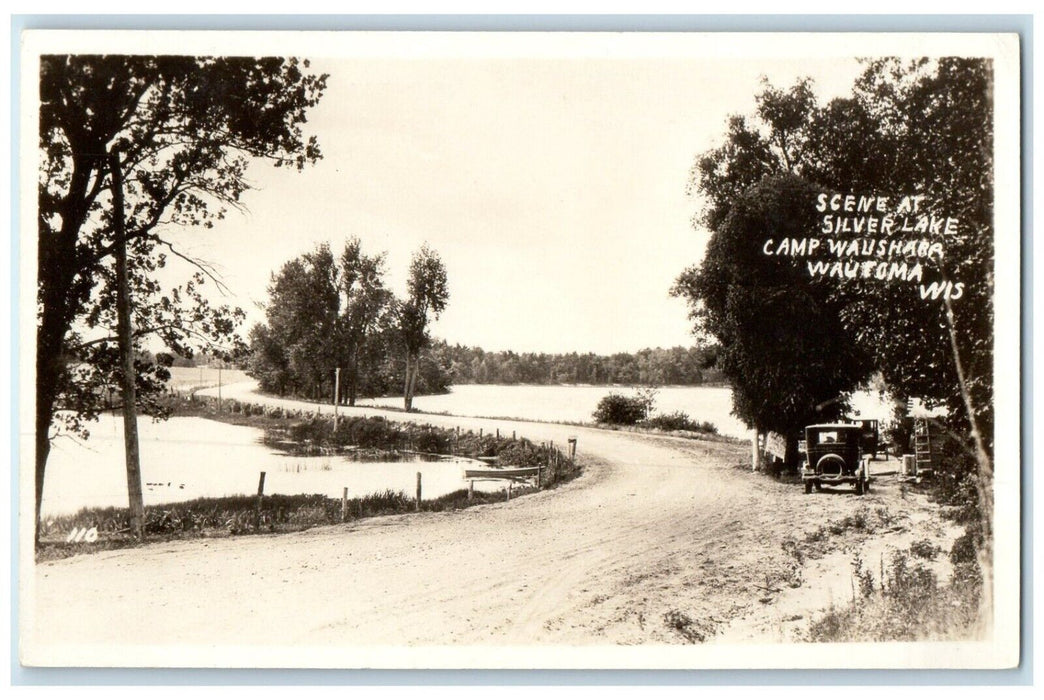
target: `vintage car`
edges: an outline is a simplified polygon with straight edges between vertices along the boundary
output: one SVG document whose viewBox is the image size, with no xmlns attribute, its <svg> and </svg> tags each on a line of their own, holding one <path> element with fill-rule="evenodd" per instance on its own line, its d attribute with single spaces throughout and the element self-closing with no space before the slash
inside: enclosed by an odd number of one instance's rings
<svg viewBox="0 0 1044 700">
<path fill-rule="evenodd" d="M 879 422 L 875 419 L 858 419 L 855 422 L 862 426 L 862 452 L 872 454 L 872 459 L 876 460 L 880 442 L 879 437 Z"/>
<path fill-rule="evenodd" d="M 805 460 L 801 472 L 805 493 L 810 493 L 814 487 L 817 491 L 824 485 L 853 484 L 858 495 L 868 492 L 870 487 L 869 460 L 863 459 L 863 426 L 858 424 L 821 424 L 805 427 Z"/>
</svg>

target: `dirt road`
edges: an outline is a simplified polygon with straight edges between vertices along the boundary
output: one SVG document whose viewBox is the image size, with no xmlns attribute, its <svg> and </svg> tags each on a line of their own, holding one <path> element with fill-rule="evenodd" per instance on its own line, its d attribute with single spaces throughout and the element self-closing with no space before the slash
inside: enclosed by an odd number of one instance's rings
<svg viewBox="0 0 1044 700">
<path fill-rule="evenodd" d="M 900 501 L 896 487 L 879 488 L 862 499 L 847 493 L 804 495 L 799 486 L 778 483 L 739 466 L 748 452 L 745 444 L 694 440 L 512 421 L 422 415 L 420 422 L 504 431 L 561 444 L 575 434 L 586 473 L 568 485 L 511 501 L 453 512 L 386 517 L 292 534 L 174 542 L 37 564 L 34 578 L 36 599 L 23 601 L 36 613 L 23 628 L 35 661 L 60 657 L 53 645 L 70 648 L 128 643 L 176 649 L 183 645 L 444 645 L 637 644 L 743 640 L 778 641 L 806 623 L 811 612 L 847 598 L 850 576 L 845 557 L 817 556 L 807 535 L 826 524 L 861 515 L 870 525 L 850 540 L 863 545 L 876 533 L 879 543 L 927 533 L 941 541 L 951 536 L 928 505 L 913 498 Z M 223 388 L 224 396 L 261 401 L 244 385 Z M 355 409 L 357 413 L 405 416 L 373 409 Z"/>
</svg>

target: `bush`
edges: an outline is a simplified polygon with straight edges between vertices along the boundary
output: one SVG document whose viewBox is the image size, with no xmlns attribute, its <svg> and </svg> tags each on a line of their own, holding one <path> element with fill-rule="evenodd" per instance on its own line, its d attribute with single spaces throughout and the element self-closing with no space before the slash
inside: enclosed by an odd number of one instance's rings
<svg viewBox="0 0 1044 700">
<path fill-rule="evenodd" d="M 912 555 L 921 559 L 929 560 L 934 560 L 940 551 L 939 547 L 926 538 L 912 543 L 909 549 Z"/>
<path fill-rule="evenodd" d="M 646 404 L 642 399 L 635 397 L 629 397 L 611 393 L 600 400 L 593 415 L 595 422 L 618 425 L 635 425 L 646 418 Z"/>
<path fill-rule="evenodd" d="M 980 582 L 974 571 L 966 571 L 967 565 L 956 566 L 949 586 L 940 586 L 933 572 L 910 557 L 919 557 L 911 550 L 893 552 L 887 570 L 883 571 L 883 580 L 876 585 L 872 574 L 866 570 L 858 556 L 853 561 L 853 582 L 858 585 L 859 598 L 853 588 L 852 605 L 831 609 L 809 625 L 806 642 L 843 642 L 941 640 L 974 639 L 981 592 Z"/>
<path fill-rule="evenodd" d="M 677 430 L 717 434 L 717 428 L 710 422 L 694 420 L 684 412 L 678 411 L 668 414 L 660 414 L 643 422 L 647 427 L 667 431 L 673 431 Z"/>
<path fill-rule="evenodd" d="M 963 564 L 973 564 L 977 562 L 978 553 L 983 545 L 983 539 L 981 533 L 981 528 L 975 525 L 967 526 L 965 532 L 953 542 L 950 553 L 950 561 L 955 566 Z"/>
</svg>

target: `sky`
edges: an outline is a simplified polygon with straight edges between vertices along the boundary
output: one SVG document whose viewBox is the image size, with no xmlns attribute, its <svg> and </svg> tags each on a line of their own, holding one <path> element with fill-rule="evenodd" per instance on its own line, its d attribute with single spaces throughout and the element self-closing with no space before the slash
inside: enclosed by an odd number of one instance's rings
<svg viewBox="0 0 1044 700">
<path fill-rule="evenodd" d="M 698 197 L 685 193 L 690 169 L 697 155 L 720 142 L 730 113 L 752 113 L 763 75 L 782 87 L 805 75 L 812 77 L 823 100 L 848 91 L 860 67 L 854 59 L 783 60 L 647 56 L 624 58 L 608 54 L 558 58 L 506 56 L 312 58 L 312 69 L 329 74 L 327 90 L 305 128 L 318 137 L 324 158 L 301 172 L 255 163 L 248 174 L 254 189 L 243 196 L 244 211 L 232 211 L 211 230 L 189 229 L 166 232 L 187 252 L 214 264 L 231 293 L 223 300 L 247 311 L 248 327 L 262 320 L 270 275 L 289 260 L 327 241 L 336 253 L 348 237 L 358 236 L 368 253 L 386 252 L 388 285 L 403 294 L 410 256 L 425 242 L 438 252 L 447 268 L 450 298 L 446 311 L 432 327 L 433 334 L 450 342 L 497 350 L 606 353 L 693 344 L 685 302 L 668 294 L 679 272 L 700 260 L 709 235 L 691 223 L 701 207 Z"/>
</svg>

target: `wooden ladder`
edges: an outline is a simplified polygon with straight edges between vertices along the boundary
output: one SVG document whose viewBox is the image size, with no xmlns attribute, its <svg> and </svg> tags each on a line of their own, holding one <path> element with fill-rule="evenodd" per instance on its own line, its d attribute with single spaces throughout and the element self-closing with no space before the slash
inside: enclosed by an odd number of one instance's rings
<svg viewBox="0 0 1044 700">
<path fill-rule="evenodd" d="M 915 444 L 916 466 L 918 475 L 933 471 L 934 465 L 930 425 L 928 420 L 924 418 L 916 418 L 914 427 L 915 431 Z"/>
</svg>

